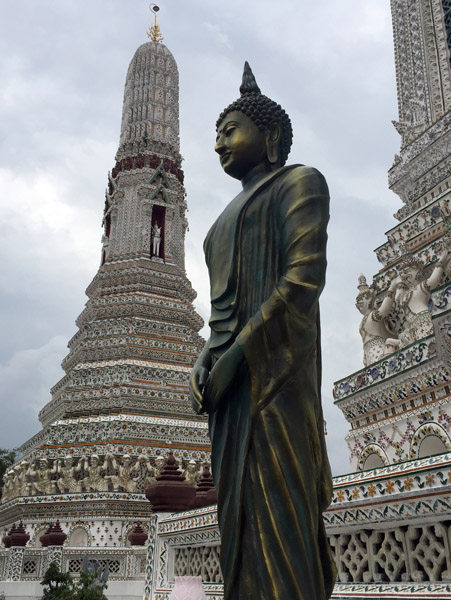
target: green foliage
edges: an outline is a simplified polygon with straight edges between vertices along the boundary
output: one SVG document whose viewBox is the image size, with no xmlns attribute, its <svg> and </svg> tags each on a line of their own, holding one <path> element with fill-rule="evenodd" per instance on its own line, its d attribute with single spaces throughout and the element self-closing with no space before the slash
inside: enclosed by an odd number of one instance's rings
<svg viewBox="0 0 451 600">
<path fill-rule="evenodd" d="M 62 573 L 59 568 L 57 562 L 52 562 L 45 573 L 40 585 L 46 586 L 41 600 L 73 600 L 75 597 L 73 593 L 74 583 L 70 573 Z"/>
<path fill-rule="evenodd" d="M 52 562 L 44 575 L 41 585 L 46 586 L 41 600 L 107 600 L 106 596 L 102 593 L 102 589 L 98 587 L 90 587 L 99 576 L 98 571 L 92 572 L 81 572 L 79 581 L 75 582 L 70 574 L 61 572 L 56 562 Z"/>
<path fill-rule="evenodd" d="M 3 483 L 3 477 L 5 473 L 13 464 L 15 459 L 16 453 L 14 450 L 0 449 L 0 499 L 2 491 Z"/>
<path fill-rule="evenodd" d="M 101 588 L 97 587 L 90 588 L 90 586 L 99 575 L 98 571 L 94 572 L 81 572 L 80 577 L 78 588 L 74 596 L 74 600 L 107 600 L 106 596 L 103 593 Z"/>
</svg>

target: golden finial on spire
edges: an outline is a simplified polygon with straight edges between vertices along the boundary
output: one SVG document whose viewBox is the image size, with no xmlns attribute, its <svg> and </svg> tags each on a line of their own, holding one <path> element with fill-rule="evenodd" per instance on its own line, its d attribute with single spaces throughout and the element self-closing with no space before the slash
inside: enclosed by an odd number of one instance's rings
<svg viewBox="0 0 451 600">
<path fill-rule="evenodd" d="M 154 13 L 155 17 L 154 25 L 149 27 L 146 33 L 149 38 L 154 42 L 160 42 L 164 39 L 157 21 L 157 12 L 159 11 L 159 7 L 154 4 L 149 5 L 149 9 Z"/>
</svg>

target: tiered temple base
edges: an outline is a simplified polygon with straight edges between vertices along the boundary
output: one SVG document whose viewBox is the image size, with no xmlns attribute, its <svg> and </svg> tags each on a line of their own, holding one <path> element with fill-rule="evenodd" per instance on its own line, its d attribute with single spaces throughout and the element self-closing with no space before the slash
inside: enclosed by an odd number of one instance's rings
<svg viewBox="0 0 451 600">
<path fill-rule="evenodd" d="M 451 452 L 437 456 L 334 478 L 334 500 L 324 516 L 328 534 L 338 571 L 338 578 L 332 599 L 410 598 L 442 600 L 451 597 Z M 92 542 L 86 547 L 63 546 L 59 551 L 62 568 L 75 574 L 79 572 L 84 554 L 93 555 L 110 568 L 109 597 L 114 598 L 117 590 L 122 590 L 123 599 L 134 600 L 139 586 L 141 597 L 147 600 L 167 600 L 176 576 L 202 576 L 208 600 L 219 600 L 222 596 L 222 576 L 219 563 L 220 540 L 215 506 L 170 515 L 152 514 L 140 495 L 105 493 L 104 502 L 112 516 L 111 521 L 97 523 L 98 537 L 110 535 L 126 539 L 134 524 L 131 515 L 140 515 L 149 538 L 146 547 L 101 547 Z M 32 525 L 27 532 L 31 534 L 30 546 L 0 550 L 0 591 L 10 589 L 9 582 L 17 582 L 8 598 L 39 598 L 38 594 L 26 596 L 15 595 L 23 583 L 26 588 L 35 589 L 49 561 L 50 548 L 38 548 L 33 545 L 39 533 Z M 66 495 L 54 500 L 52 513 L 69 505 L 81 516 L 90 499 L 88 494 L 72 496 Z M 24 513 L 30 521 L 36 502 L 45 502 L 45 497 L 14 502 L 17 517 Z M 73 518 L 61 522 L 62 529 L 70 535 L 79 522 L 74 514 Z M 125 584 L 137 589 L 125 593 Z"/>
</svg>

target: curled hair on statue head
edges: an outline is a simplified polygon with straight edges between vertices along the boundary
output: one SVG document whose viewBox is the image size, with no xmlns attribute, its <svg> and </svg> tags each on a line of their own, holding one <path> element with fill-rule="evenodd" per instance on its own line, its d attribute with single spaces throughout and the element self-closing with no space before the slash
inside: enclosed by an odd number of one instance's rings
<svg viewBox="0 0 451 600">
<path fill-rule="evenodd" d="M 261 93 L 251 69 L 246 60 L 244 67 L 242 83 L 240 87 L 241 96 L 221 112 L 216 124 L 216 130 L 227 114 L 233 111 L 240 111 L 250 118 L 259 129 L 264 132 L 269 131 L 271 123 L 276 122 L 280 123 L 280 141 L 279 145 L 280 155 L 282 166 L 286 163 L 291 147 L 293 138 L 291 122 L 289 116 L 280 105 Z"/>
</svg>

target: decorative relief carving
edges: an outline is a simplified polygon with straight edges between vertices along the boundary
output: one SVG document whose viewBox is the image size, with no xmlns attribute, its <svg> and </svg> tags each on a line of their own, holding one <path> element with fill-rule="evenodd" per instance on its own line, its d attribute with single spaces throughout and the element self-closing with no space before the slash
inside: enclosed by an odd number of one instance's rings
<svg viewBox="0 0 451 600">
<path fill-rule="evenodd" d="M 167 157 L 154 154 L 139 154 L 136 156 L 132 156 L 119 160 L 116 164 L 111 173 L 114 180 L 120 173 L 128 171 L 144 169 L 157 169 L 162 161 L 166 172 L 175 176 L 182 185 L 184 181 L 184 175 L 183 171 L 179 166 L 177 162 Z"/>
<path fill-rule="evenodd" d="M 386 358 L 373 365 L 335 383 L 333 393 L 335 400 L 341 400 L 354 394 L 358 391 L 395 376 L 411 366 L 419 366 L 424 362 L 429 361 L 436 356 L 436 345 L 434 336 L 430 336 L 411 345 L 407 348 L 394 354 L 388 358 Z M 437 380 L 438 371 L 431 371 L 425 380 L 430 380 L 430 385 L 438 385 L 439 381 L 448 381 L 450 376 L 448 370 L 444 368 L 444 372 L 439 375 L 439 380 Z M 421 374 L 419 377 L 424 381 L 425 375 Z"/>
<path fill-rule="evenodd" d="M 130 455 L 126 453 L 118 457 L 109 452 L 101 457 L 91 450 L 91 454 L 80 456 L 67 456 L 62 459 L 36 458 L 30 464 L 23 460 L 18 467 L 8 471 L 6 480 L 8 484 L 2 497 L 2 504 L 15 498 L 27 496 L 45 496 L 59 494 L 75 494 L 87 492 L 112 492 L 144 493 L 146 488 L 155 480 L 165 463 L 165 458 L 157 455 L 153 457 L 147 454 Z M 95 439 L 100 443 L 102 438 L 97 429 L 85 431 L 86 423 L 78 437 L 74 437 L 74 428 L 69 426 L 67 439 L 53 440 L 53 445 L 65 443 L 79 443 L 81 439 L 86 440 Z M 201 461 L 181 459 L 187 481 L 195 486 L 200 478 Z M 164 434 L 176 433 L 177 427 L 172 431 L 167 427 L 165 432 L 162 427 L 163 439 L 167 439 Z M 22 476 L 26 469 L 26 486 L 23 485 Z M 193 433 L 186 430 L 187 439 L 191 440 Z M 122 429 L 127 422 L 123 420 L 118 426 Z M 119 430 L 116 436 L 111 431 L 109 436 L 116 437 L 120 436 Z M 146 439 L 150 438 L 148 426 L 146 432 Z M 161 427 L 161 420 L 153 420 Z M 154 427 L 153 435 L 157 431 Z M 206 458 L 205 452 L 202 458 Z"/>
</svg>

